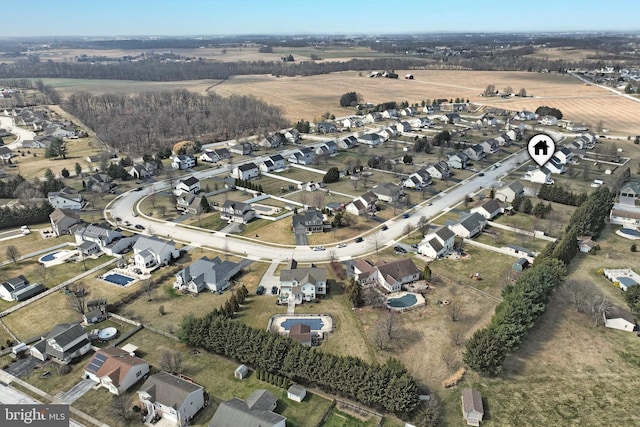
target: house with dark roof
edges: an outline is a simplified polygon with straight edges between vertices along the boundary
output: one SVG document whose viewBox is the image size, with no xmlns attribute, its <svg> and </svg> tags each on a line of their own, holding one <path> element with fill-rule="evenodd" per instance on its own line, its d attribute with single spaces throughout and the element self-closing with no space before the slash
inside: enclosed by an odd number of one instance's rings
<svg viewBox="0 0 640 427">
<path fill-rule="evenodd" d="M 238 223 L 245 224 L 255 217 L 255 211 L 250 204 L 231 200 L 226 200 L 223 205 L 219 208 L 221 213 L 221 219 L 225 220 L 231 223 L 233 222 Z"/>
<path fill-rule="evenodd" d="M 500 145 L 498 140 L 496 139 L 490 139 L 485 141 L 480 144 L 485 154 L 490 154 L 494 153 L 498 151 Z"/>
<path fill-rule="evenodd" d="M 41 337 L 40 341 L 32 345 L 30 349 L 30 354 L 37 359 L 44 361 L 50 358 L 59 363 L 66 364 L 70 363 L 72 359 L 83 355 L 90 351 L 91 347 L 91 342 L 85 329 L 78 323 L 73 324 L 61 324 L 57 325 L 45 336 Z"/>
<path fill-rule="evenodd" d="M 485 158 L 486 154 L 481 144 L 475 144 L 471 146 L 470 146 L 463 150 L 465 154 L 467 154 L 468 158 L 474 161 L 479 161 Z"/>
<path fill-rule="evenodd" d="M 334 133 L 338 131 L 337 127 L 334 123 L 326 122 L 318 122 L 316 126 L 318 133 Z"/>
<path fill-rule="evenodd" d="M 0 283 L 0 298 L 1 298 L 7 301 L 24 301 L 46 290 L 46 288 L 40 283 L 36 283 L 30 284 L 28 280 L 22 275 L 5 280 Z"/>
<path fill-rule="evenodd" d="M 242 265 L 238 263 L 230 261 L 223 261 L 218 257 L 210 259 L 205 256 L 178 272 L 172 288 L 190 292 L 195 294 L 205 291 L 217 292 L 226 289 L 229 285 L 233 277 L 237 275 L 242 269 Z"/>
<path fill-rule="evenodd" d="M 146 271 L 152 271 L 162 266 L 168 265 L 173 259 L 177 259 L 180 255 L 180 251 L 177 249 L 173 240 L 166 241 L 154 236 L 140 236 L 133 246 L 134 258 L 134 262 L 135 266 Z"/>
<path fill-rule="evenodd" d="M 301 138 L 300 133 L 297 129 L 293 128 L 285 131 L 284 131 L 283 135 L 288 142 L 294 144 L 292 143 L 297 143 L 299 142 Z"/>
<path fill-rule="evenodd" d="M 633 332 L 638 330 L 638 327 L 634 317 L 631 313 L 618 306 L 614 306 L 605 310 L 603 314 L 604 320 L 604 326 L 606 327 L 620 330 Z"/>
<path fill-rule="evenodd" d="M 367 133 L 357 137 L 357 142 L 363 144 L 371 146 L 376 146 L 383 143 L 384 139 L 380 134 L 376 133 Z"/>
<path fill-rule="evenodd" d="M 106 222 L 101 224 L 90 224 L 76 228 L 74 235 L 77 247 L 85 255 L 94 255 L 100 252 L 106 252 L 106 247 L 123 237 L 120 229 L 112 229 L 110 225 Z M 124 247 L 121 248 L 117 247 L 115 249 L 111 248 L 111 252 L 119 253 Z"/>
<path fill-rule="evenodd" d="M 277 405 L 277 400 L 276 396 L 266 390 L 255 390 L 246 401 L 240 399 L 235 397 L 220 404 L 208 426 L 211 427 L 238 427 L 242 426 L 261 427 L 286 427 L 286 418 L 274 412 Z"/>
<path fill-rule="evenodd" d="M 231 173 L 231 177 L 242 180 L 246 180 L 255 178 L 259 176 L 260 171 L 258 167 L 252 162 L 249 163 L 241 164 L 234 167 Z"/>
<path fill-rule="evenodd" d="M 80 217 L 76 211 L 68 209 L 57 208 L 49 215 L 51 226 L 53 231 L 56 236 L 60 236 L 66 234 L 70 234 L 70 230 L 73 225 L 81 223 Z"/>
<path fill-rule="evenodd" d="M 239 142 L 229 148 L 229 151 L 232 153 L 242 155 L 246 155 L 250 154 L 253 150 L 253 146 L 251 143 L 247 142 Z"/>
<path fill-rule="evenodd" d="M 430 166 L 425 170 L 429 173 L 432 178 L 441 179 L 446 179 L 450 177 L 450 169 L 448 164 L 444 161 L 440 161 Z"/>
<path fill-rule="evenodd" d="M 377 199 L 387 202 L 393 202 L 397 201 L 402 193 L 402 187 L 398 185 L 393 183 L 388 182 L 376 185 L 371 191 L 373 193 L 379 198 Z"/>
<path fill-rule="evenodd" d="M 551 178 L 551 172 L 544 166 L 539 168 L 535 168 L 526 172 L 523 179 L 528 180 L 533 183 L 548 184 L 552 184 L 555 182 Z"/>
<path fill-rule="evenodd" d="M 324 222 L 324 216 L 321 211 L 314 209 L 309 209 L 301 213 L 295 214 L 292 217 L 292 226 L 294 233 L 314 233 L 326 231 L 331 228 L 330 224 Z"/>
<path fill-rule="evenodd" d="M 145 179 L 151 177 L 156 173 L 158 169 L 158 165 L 154 162 L 143 162 L 139 163 L 136 163 L 130 167 L 127 171 L 129 175 L 136 179 Z"/>
<path fill-rule="evenodd" d="M 458 221 L 451 221 L 446 224 L 456 236 L 463 238 L 471 238 L 478 234 L 483 230 L 487 223 L 487 220 L 480 213 L 472 212 L 473 213 L 463 214 Z"/>
<path fill-rule="evenodd" d="M 486 219 L 490 220 L 494 218 L 499 214 L 503 213 L 503 208 L 500 202 L 495 199 L 488 198 L 481 201 L 473 208 L 471 210 L 472 213 L 478 213 Z"/>
<path fill-rule="evenodd" d="M 202 197 L 196 195 L 188 192 L 182 192 L 176 199 L 176 209 L 179 211 L 196 215 L 201 212 L 202 207 L 201 205 L 202 201 Z"/>
<path fill-rule="evenodd" d="M 403 181 L 403 187 L 415 189 L 419 190 L 430 185 L 432 181 L 431 176 L 427 169 L 423 167 L 417 171 L 411 174 L 408 178 Z"/>
<path fill-rule="evenodd" d="M 301 148 L 292 152 L 287 158 L 288 161 L 295 164 L 300 164 L 304 165 L 311 164 L 314 159 L 314 154 L 313 150 L 307 147 L 301 147 Z"/>
<path fill-rule="evenodd" d="M 416 266 L 411 258 L 405 258 L 397 261 L 386 261 L 382 260 L 375 263 L 365 260 L 358 260 L 354 265 L 354 270 L 355 276 L 362 286 L 379 285 L 388 292 L 395 292 L 400 291 L 403 285 L 420 279 L 421 272 Z"/>
<path fill-rule="evenodd" d="M 442 226 L 425 236 L 418 246 L 418 253 L 433 259 L 446 255 L 453 249 L 455 238 L 455 234 L 446 226 Z"/>
<path fill-rule="evenodd" d="M 281 133 L 273 133 L 275 134 L 268 135 L 257 144 L 260 146 L 269 149 L 273 149 L 281 147 L 285 143 L 286 139 Z"/>
<path fill-rule="evenodd" d="M 375 213 L 377 209 L 377 202 L 378 198 L 376 194 L 370 191 L 355 199 L 351 202 L 346 205 L 345 208 L 346 211 L 354 215 L 364 215 L 368 213 L 371 214 Z"/>
<path fill-rule="evenodd" d="M 640 230 L 640 181 L 633 180 L 627 182 L 622 185 L 618 193 L 618 200 L 614 205 L 610 213 L 610 220 L 611 224 L 621 225 L 625 228 Z"/>
<path fill-rule="evenodd" d="M 514 202 L 513 201 L 516 196 L 522 197 L 524 194 L 524 187 L 520 181 L 514 181 L 510 183 L 510 184 L 499 189 L 495 193 L 495 198 L 503 202 L 508 203 Z"/>
<path fill-rule="evenodd" d="M 107 174 L 103 173 L 95 173 L 85 176 L 83 179 L 83 184 L 84 188 L 96 193 L 106 193 L 108 192 L 117 185 L 113 183 L 113 179 Z"/>
<path fill-rule="evenodd" d="M 137 393 L 140 400 L 141 407 L 147 410 L 146 420 L 150 421 L 158 417 L 173 425 L 180 427 L 188 425 L 193 418 L 205 405 L 204 387 L 166 372 L 160 372 L 149 377 Z"/>
<path fill-rule="evenodd" d="M 447 163 L 451 168 L 458 169 L 465 169 L 469 160 L 469 156 L 465 152 L 461 151 L 449 156 Z"/>
<path fill-rule="evenodd" d="M 351 135 L 351 136 L 346 137 L 338 141 L 338 147 L 344 149 L 350 149 L 356 147 L 358 144 L 357 138 L 355 136 Z"/>
<path fill-rule="evenodd" d="M 264 172 L 270 172 L 285 169 L 286 167 L 286 163 L 284 158 L 280 153 L 269 156 L 270 157 L 260 164 L 260 170 Z"/>
<path fill-rule="evenodd" d="M 218 148 L 211 150 L 204 150 L 200 156 L 200 160 L 205 162 L 214 163 L 224 159 L 230 158 L 231 154 L 228 148 Z"/>
<path fill-rule="evenodd" d="M 145 376 L 149 371 L 149 363 L 131 353 L 120 348 L 112 347 L 98 350 L 88 362 L 84 365 L 84 377 L 95 382 L 100 386 L 105 388 L 111 393 L 115 395 L 120 395 L 125 392 L 134 384 Z"/>
<path fill-rule="evenodd" d="M 47 196 L 49 203 L 55 208 L 59 208 L 74 209 L 78 210 L 85 206 L 85 202 L 82 196 L 74 189 L 69 187 L 65 187 L 59 191 L 55 192 L 49 192 Z"/>
<path fill-rule="evenodd" d="M 299 268 L 293 259 L 290 268 L 280 271 L 280 288 L 279 301 L 286 304 L 291 301 L 301 305 L 304 301 L 309 302 L 316 300 L 318 295 L 326 295 L 327 291 L 327 272 L 325 268 L 312 267 L 304 268 Z"/>
<path fill-rule="evenodd" d="M 482 420 L 483 419 L 484 411 L 481 394 L 478 390 L 467 388 L 462 390 L 461 398 L 462 404 L 462 411 L 464 419 L 468 425 L 477 427 Z"/>
<path fill-rule="evenodd" d="M 180 180 L 175 188 L 177 192 L 185 192 L 194 194 L 198 194 L 200 191 L 200 180 L 194 176 L 190 176 Z"/>
</svg>

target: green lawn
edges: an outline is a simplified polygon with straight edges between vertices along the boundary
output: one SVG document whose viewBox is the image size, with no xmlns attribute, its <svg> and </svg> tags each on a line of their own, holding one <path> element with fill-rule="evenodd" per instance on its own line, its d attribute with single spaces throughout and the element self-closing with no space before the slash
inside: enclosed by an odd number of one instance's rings
<svg viewBox="0 0 640 427">
<path fill-rule="evenodd" d="M 323 427 L 373 427 L 378 425 L 378 421 L 375 417 L 371 416 L 363 420 L 355 417 L 339 410 L 338 409 L 334 409 L 331 414 L 323 425 Z"/>
</svg>

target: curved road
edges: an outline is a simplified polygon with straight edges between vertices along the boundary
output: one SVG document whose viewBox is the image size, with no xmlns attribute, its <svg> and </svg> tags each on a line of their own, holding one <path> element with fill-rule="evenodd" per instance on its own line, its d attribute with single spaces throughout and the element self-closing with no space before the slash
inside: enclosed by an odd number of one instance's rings
<svg viewBox="0 0 640 427">
<path fill-rule="evenodd" d="M 168 190 L 170 183 L 162 181 L 148 186 L 141 191 L 130 191 L 117 197 L 105 209 L 105 219 L 119 217 L 123 221 L 144 225 L 147 231 L 159 236 L 168 237 L 181 242 L 199 247 L 208 247 L 229 252 L 255 260 L 272 261 L 280 261 L 293 258 L 305 262 L 327 262 L 331 257 L 329 251 L 335 251 L 336 259 L 346 259 L 363 255 L 375 251 L 374 237 L 366 236 L 364 242 L 358 243 L 351 241 L 343 248 L 337 248 L 335 244 L 328 247 L 326 251 L 315 251 L 309 246 L 293 246 L 269 244 L 255 240 L 231 236 L 218 232 L 205 231 L 192 227 L 181 226 L 175 223 L 155 220 L 148 217 L 140 216 L 134 217 L 134 208 L 144 197 L 154 191 Z M 410 210 L 410 217 L 405 219 L 400 216 L 387 221 L 388 230 L 377 233 L 379 247 L 393 245 L 397 239 L 404 235 L 408 223 L 415 227 L 422 216 L 430 218 L 448 210 L 460 202 L 468 195 L 476 192 L 481 188 L 491 187 L 501 177 L 530 159 L 525 150 L 521 150 L 502 161 L 502 165 L 494 170 L 486 169 L 483 176 L 476 175 Z M 194 174 L 198 179 L 229 173 L 229 165 L 213 170 L 201 171 Z"/>
</svg>

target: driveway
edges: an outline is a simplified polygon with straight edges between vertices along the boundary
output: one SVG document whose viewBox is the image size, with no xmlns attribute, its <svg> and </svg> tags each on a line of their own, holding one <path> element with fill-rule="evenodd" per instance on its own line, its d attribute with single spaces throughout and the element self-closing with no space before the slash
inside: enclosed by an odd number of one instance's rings
<svg viewBox="0 0 640 427">
<path fill-rule="evenodd" d="M 16 377 L 23 377 L 29 375 L 34 369 L 37 364 L 41 361 L 32 356 L 27 357 L 22 359 L 19 359 L 10 364 L 4 371 Z"/>
<path fill-rule="evenodd" d="M 306 232 L 304 233 L 297 233 L 295 234 L 296 244 L 298 246 L 304 246 L 308 245 L 308 242 Z"/>
<path fill-rule="evenodd" d="M 230 223 L 220 230 L 220 233 L 230 234 L 234 234 L 239 233 L 242 231 L 241 226 L 241 224 L 233 222 L 231 223 Z"/>
<path fill-rule="evenodd" d="M 277 268 L 280 263 L 279 261 L 273 261 L 270 265 L 265 273 L 262 278 L 259 284 L 265 287 L 265 293 L 270 294 L 272 286 L 280 287 L 280 282 L 279 277 L 274 274 Z"/>
<path fill-rule="evenodd" d="M 71 404 L 88 392 L 92 388 L 97 384 L 93 381 L 88 379 L 84 379 L 71 388 L 71 389 L 64 393 L 57 400 L 57 402 Z"/>
</svg>

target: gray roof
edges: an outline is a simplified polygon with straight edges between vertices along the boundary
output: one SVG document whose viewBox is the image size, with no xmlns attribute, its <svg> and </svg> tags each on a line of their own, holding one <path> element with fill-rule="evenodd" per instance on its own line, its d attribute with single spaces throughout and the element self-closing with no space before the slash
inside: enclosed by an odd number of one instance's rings
<svg viewBox="0 0 640 427">
<path fill-rule="evenodd" d="M 238 166 L 238 169 L 241 171 L 247 171 L 252 170 L 257 168 L 257 166 L 252 162 L 244 164 Z"/>
<path fill-rule="evenodd" d="M 482 399 L 481 395 L 479 391 L 474 389 L 467 388 L 462 390 L 462 402 L 463 410 L 465 413 L 473 411 L 484 413 Z"/>
<path fill-rule="evenodd" d="M 230 261 L 223 261 L 218 257 L 211 260 L 204 256 L 176 274 L 182 278 L 184 284 L 192 282 L 196 285 L 199 292 L 210 286 L 217 286 L 230 280 L 240 270 L 240 264 Z"/>
<path fill-rule="evenodd" d="M 316 283 L 326 281 L 326 274 L 327 272 L 325 268 L 308 267 L 310 268 L 299 268 L 288 270 L 282 270 L 280 273 L 280 282 L 286 281 L 287 282 L 292 281 L 296 281 L 302 284 L 307 283 L 311 283 L 315 285 Z"/>
<path fill-rule="evenodd" d="M 478 206 L 478 207 L 482 208 L 489 213 L 493 214 L 495 212 L 500 210 L 501 208 L 500 203 L 495 199 L 487 199 Z"/>
<path fill-rule="evenodd" d="M 166 406 L 178 409 L 182 406 L 189 395 L 194 392 L 199 390 L 203 392 L 203 387 L 175 376 L 166 372 L 161 372 L 149 377 L 139 390 L 150 394 L 152 402 L 159 402 Z"/>
<path fill-rule="evenodd" d="M 22 287 L 11 293 L 14 299 L 18 301 L 22 301 L 27 299 L 33 296 L 45 291 L 47 289 L 40 283 L 33 283 L 33 284 Z"/>
<path fill-rule="evenodd" d="M 274 426 L 286 419 L 285 417 L 270 411 L 251 409 L 244 400 L 233 398 L 228 401 L 221 403 L 209 424 L 209 427 L 229 427 L 252 426 L 267 427 Z"/>
<path fill-rule="evenodd" d="M 86 333 L 85 329 L 78 323 L 74 324 L 59 324 L 54 327 L 49 333 L 46 337 L 46 339 L 54 339 L 62 347 L 63 347 L 81 336 Z"/>
<path fill-rule="evenodd" d="M 435 231 L 435 233 L 441 240 L 446 241 L 455 236 L 455 235 L 448 227 L 444 226 L 442 226 Z"/>
<path fill-rule="evenodd" d="M 292 219 L 293 224 L 293 228 L 300 224 L 304 226 L 311 225 L 321 225 L 323 221 L 323 215 L 320 211 L 313 209 L 308 209 L 310 210 L 294 215 Z"/>
<path fill-rule="evenodd" d="M 437 252 L 441 251 L 443 248 L 442 243 L 441 245 L 440 241 L 436 238 L 435 237 L 429 241 L 428 242 L 429 245 Z"/>
<path fill-rule="evenodd" d="M 620 318 L 625 320 L 633 324 L 636 324 L 634 317 L 631 313 L 617 306 L 613 306 L 605 310 L 604 314 L 606 319 L 615 319 Z"/>
<path fill-rule="evenodd" d="M 464 227 L 468 231 L 472 231 L 482 224 L 486 222 L 485 218 L 477 212 L 462 216 L 459 222 L 462 227 Z"/>
<path fill-rule="evenodd" d="M 254 391 L 249 398 L 245 401 L 248 407 L 253 410 L 269 410 L 277 401 L 277 397 L 268 391 L 263 389 L 259 389 Z"/>
<path fill-rule="evenodd" d="M 297 396 L 301 396 L 306 393 L 306 388 L 300 385 L 296 384 L 289 386 L 288 390 L 288 393 Z"/>
<path fill-rule="evenodd" d="M 155 236 L 140 236 L 136 242 L 133 247 L 134 250 L 142 251 L 148 249 L 156 254 L 161 254 L 163 250 L 168 246 L 170 246 L 172 251 L 176 250 L 175 246 L 175 242 L 173 240 L 167 241 L 161 239 Z"/>
<path fill-rule="evenodd" d="M 195 184 L 199 182 L 199 181 L 196 177 L 192 176 L 189 177 L 180 181 L 180 182 L 185 184 L 190 187 Z"/>
</svg>

